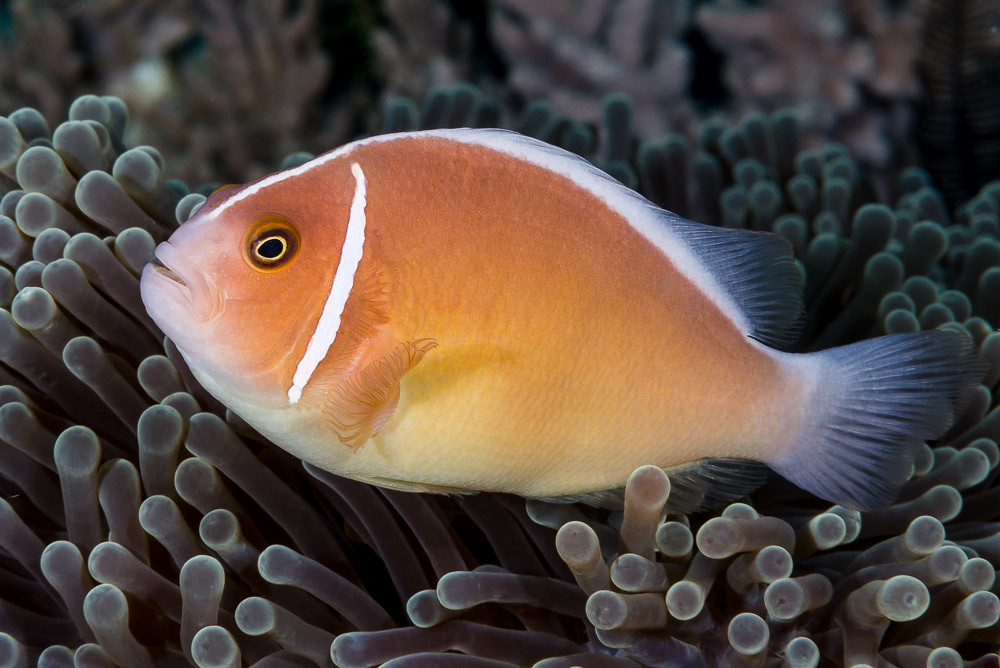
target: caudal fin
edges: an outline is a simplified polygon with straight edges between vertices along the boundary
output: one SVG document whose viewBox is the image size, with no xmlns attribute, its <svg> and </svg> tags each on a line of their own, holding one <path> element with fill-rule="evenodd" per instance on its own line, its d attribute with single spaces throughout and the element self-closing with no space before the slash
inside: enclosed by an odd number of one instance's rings
<svg viewBox="0 0 1000 668">
<path fill-rule="evenodd" d="M 911 472 L 914 457 L 923 441 L 939 437 L 952 424 L 960 407 L 985 374 L 987 367 L 970 338 L 957 332 L 931 331 L 885 336 L 811 354 L 820 379 L 810 410 L 811 421 L 799 441 L 779 459 L 769 462 L 769 466 L 792 482 L 826 500 L 860 510 L 869 510 L 885 506 L 894 499 Z"/>
</svg>

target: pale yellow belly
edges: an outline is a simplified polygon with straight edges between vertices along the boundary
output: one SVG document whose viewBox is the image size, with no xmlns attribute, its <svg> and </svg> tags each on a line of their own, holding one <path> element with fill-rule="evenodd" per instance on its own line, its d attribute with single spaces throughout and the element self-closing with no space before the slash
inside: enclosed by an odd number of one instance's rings
<svg viewBox="0 0 1000 668">
<path fill-rule="evenodd" d="M 400 403 L 390 424 L 361 450 L 348 457 L 355 477 L 381 477 L 447 487 L 516 493 L 527 496 L 557 496 L 621 486 L 635 468 L 648 463 L 669 467 L 712 456 L 763 458 L 771 434 L 768 426 L 776 417 L 760 414 L 761 400 L 771 401 L 772 390 L 722 386 L 719 376 L 742 382 L 738 373 L 707 374 L 703 379 L 651 378 L 642 360 L 624 355 L 609 366 L 584 357 L 562 360 L 570 366 L 553 373 L 553 364 L 535 366 L 504 358 L 484 361 L 457 375 L 443 350 L 436 363 L 429 358 L 404 379 Z M 733 400 L 743 392 L 746 399 L 742 404 Z"/>
</svg>

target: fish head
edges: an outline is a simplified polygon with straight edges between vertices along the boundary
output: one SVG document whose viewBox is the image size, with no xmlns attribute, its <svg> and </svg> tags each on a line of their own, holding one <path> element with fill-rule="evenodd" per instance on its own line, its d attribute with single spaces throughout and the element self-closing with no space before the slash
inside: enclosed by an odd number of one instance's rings
<svg viewBox="0 0 1000 668">
<path fill-rule="evenodd" d="M 155 261 L 145 266 L 140 283 L 142 301 L 153 320 L 176 345 L 197 379 L 225 404 L 274 409 L 287 406 L 292 377 L 321 311 L 339 258 L 336 240 L 342 240 L 350 211 L 352 183 L 349 169 L 329 165 L 324 174 L 286 175 L 285 171 L 243 186 L 232 186 L 213 193 L 202 207 L 155 249 Z"/>
</svg>

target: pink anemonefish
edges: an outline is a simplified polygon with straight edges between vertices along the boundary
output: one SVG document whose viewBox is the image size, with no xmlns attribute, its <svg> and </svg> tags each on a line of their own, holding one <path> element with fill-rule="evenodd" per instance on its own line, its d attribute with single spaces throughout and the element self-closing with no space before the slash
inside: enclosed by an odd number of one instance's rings
<svg viewBox="0 0 1000 668">
<path fill-rule="evenodd" d="M 889 504 L 909 474 L 917 447 L 947 430 L 961 402 L 986 371 L 969 337 L 938 331 L 888 336 L 807 355 L 777 350 L 794 342 L 802 309 L 799 280 L 788 243 L 777 234 L 703 226 L 660 209 L 576 155 L 509 131 L 462 129 L 381 135 L 354 142 L 303 164 L 242 186 L 220 189 L 160 247 L 140 279 L 143 303 L 206 389 L 276 444 L 320 468 L 369 483 L 403 490 L 448 492 L 499 491 L 540 498 L 576 498 L 613 504 L 631 471 L 646 463 L 663 467 L 673 478 L 672 506 L 687 509 L 744 493 L 761 481 L 762 464 L 824 499 L 862 510 Z"/>
</svg>

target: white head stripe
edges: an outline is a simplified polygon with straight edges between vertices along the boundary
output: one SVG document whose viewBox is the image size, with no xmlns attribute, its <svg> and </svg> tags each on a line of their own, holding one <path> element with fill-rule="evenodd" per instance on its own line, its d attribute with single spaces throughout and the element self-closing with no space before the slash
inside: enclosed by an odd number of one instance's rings
<svg viewBox="0 0 1000 668">
<path fill-rule="evenodd" d="M 340 326 L 343 312 L 354 285 L 355 275 L 363 255 L 365 238 L 367 180 L 359 164 L 353 162 L 350 168 L 356 184 L 340 258 L 328 297 L 311 338 L 293 376 L 293 383 L 288 392 L 289 402 L 294 405 L 300 399 L 304 388 L 334 342 Z"/>
</svg>

